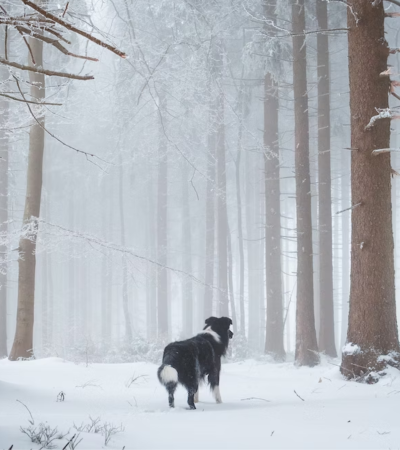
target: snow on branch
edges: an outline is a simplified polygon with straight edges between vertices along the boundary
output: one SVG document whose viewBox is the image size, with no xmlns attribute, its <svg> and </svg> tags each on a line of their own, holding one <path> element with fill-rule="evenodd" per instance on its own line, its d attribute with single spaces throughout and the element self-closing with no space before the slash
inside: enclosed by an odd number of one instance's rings
<svg viewBox="0 0 400 450">
<path fill-rule="evenodd" d="M 381 149 L 377 149 L 372 151 L 372 155 L 375 156 L 376 156 L 383 153 L 394 152 L 400 152 L 400 149 L 387 148 L 383 148 Z"/>
<path fill-rule="evenodd" d="M 376 107 L 376 111 L 379 113 L 377 115 L 373 116 L 368 124 L 365 128 L 365 130 L 369 130 L 375 126 L 375 124 L 378 120 L 385 119 L 399 119 L 400 117 L 399 115 L 393 115 L 392 111 L 388 108 L 381 109 Z"/>
</svg>

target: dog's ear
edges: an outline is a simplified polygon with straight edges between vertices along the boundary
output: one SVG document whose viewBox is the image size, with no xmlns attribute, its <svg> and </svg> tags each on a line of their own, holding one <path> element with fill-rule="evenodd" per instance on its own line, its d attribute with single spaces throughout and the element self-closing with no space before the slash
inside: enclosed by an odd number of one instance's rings
<svg viewBox="0 0 400 450">
<path fill-rule="evenodd" d="M 215 317 L 211 316 L 212 317 L 207 318 L 205 321 L 206 326 L 211 326 L 216 322 L 214 321 L 219 320 Z"/>
<path fill-rule="evenodd" d="M 223 320 L 224 325 L 228 328 L 229 328 L 229 326 L 233 324 L 232 320 L 228 317 L 222 317 L 221 320 Z"/>
</svg>

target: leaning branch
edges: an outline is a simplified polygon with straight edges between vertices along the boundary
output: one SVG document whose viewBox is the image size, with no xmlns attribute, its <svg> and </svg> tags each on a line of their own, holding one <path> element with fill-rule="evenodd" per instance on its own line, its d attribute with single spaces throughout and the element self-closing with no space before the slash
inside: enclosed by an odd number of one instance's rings
<svg viewBox="0 0 400 450">
<path fill-rule="evenodd" d="M 56 76 L 80 80 L 91 80 L 95 78 L 89 75 L 83 76 L 73 74 L 64 72 L 53 71 L 44 69 L 37 67 L 28 66 L 16 63 L 3 58 L 0 55 L 0 64 L 2 64 L 17 68 L 17 69 L 30 71 L 43 74 L 49 76 Z"/>
<path fill-rule="evenodd" d="M 106 48 L 112 52 L 123 58 L 127 57 L 125 53 L 106 43 L 94 37 L 88 33 L 75 27 L 59 17 L 58 17 L 43 9 L 30 0 L 22 0 L 23 3 L 28 6 L 35 10 L 48 19 L 50 19 L 57 23 L 61 25 L 65 28 L 78 34 L 82 36 L 100 46 Z"/>
<path fill-rule="evenodd" d="M 337 212 L 336 214 L 340 214 L 349 210 L 352 210 L 361 205 L 362 205 L 362 202 L 360 202 L 350 207 L 343 210 Z"/>
</svg>

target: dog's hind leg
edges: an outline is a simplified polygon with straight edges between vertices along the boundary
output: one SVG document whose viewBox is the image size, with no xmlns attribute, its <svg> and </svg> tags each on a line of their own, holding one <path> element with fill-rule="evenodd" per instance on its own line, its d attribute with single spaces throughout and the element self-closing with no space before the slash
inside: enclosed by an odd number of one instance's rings
<svg viewBox="0 0 400 450">
<path fill-rule="evenodd" d="M 174 394 L 177 387 L 177 383 L 172 382 L 168 382 L 166 385 L 166 388 L 168 392 L 168 395 L 169 407 L 174 408 Z"/>
<path fill-rule="evenodd" d="M 187 388 L 188 390 L 188 404 L 190 409 L 196 409 L 195 405 L 194 404 L 195 400 L 195 396 L 198 391 L 198 385 L 194 386 L 191 386 Z"/>
<path fill-rule="evenodd" d="M 199 401 L 199 388 L 194 395 L 194 403 L 198 403 Z"/>
</svg>

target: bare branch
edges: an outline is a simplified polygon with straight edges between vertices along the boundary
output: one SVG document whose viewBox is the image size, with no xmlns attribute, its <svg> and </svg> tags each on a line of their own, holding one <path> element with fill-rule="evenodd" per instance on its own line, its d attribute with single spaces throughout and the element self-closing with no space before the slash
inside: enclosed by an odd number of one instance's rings
<svg viewBox="0 0 400 450">
<path fill-rule="evenodd" d="M 106 43 L 94 37 L 88 33 L 81 30 L 75 27 L 64 20 L 48 12 L 37 5 L 33 2 L 29 0 L 21 0 L 25 5 L 30 7 L 38 12 L 45 17 L 52 20 L 57 23 L 61 25 L 65 28 L 78 34 L 82 36 L 100 46 L 106 48 L 112 52 L 123 58 L 127 57 L 125 53 Z"/>
<path fill-rule="evenodd" d="M 382 153 L 395 152 L 400 152 L 400 149 L 386 148 L 382 148 L 384 149 L 377 149 L 371 152 L 373 153 L 370 153 L 374 156 L 376 156 Z"/>
<path fill-rule="evenodd" d="M 350 207 L 343 210 L 337 212 L 336 214 L 339 214 L 349 210 L 352 210 L 361 205 L 362 205 L 362 202 L 360 202 Z"/>
<path fill-rule="evenodd" d="M 30 102 L 26 102 L 28 108 L 30 113 L 37 124 L 48 134 L 63 145 L 79 153 L 84 154 L 88 159 L 89 155 L 90 157 L 94 157 L 104 162 L 106 162 L 97 156 L 93 154 L 78 149 L 67 144 L 61 140 L 56 136 L 46 129 L 41 122 L 37 119 L 28 103 Z M 24 100 L 26 100 L 25 96 L 21 89 L 18 79 L 14 76 L 13 76 L 17 84 L 20 93 Z M 91 162 L 96 165 L 93 161 L 91 161 Z"/>
<path fill-rule="evenodd" d="M 56 106 L 62 106 L 62 104 L 58 103 L 36 102 L 27 100 L 27 99 L 24 100 L 19 98 L 8 95 L 9 94 L 0 93 L 0 96 L 2 96 L 10 99 L 13 100 L 25 103 L 28 103 L 36 105 Z"/>
<path fill-rule="evenodd" d="M 56 76 L 68 78 L 73 79 L 84 80 L 91 80 L 95 77 L 88 75 L 84 76 L 76 75 L 70 73 L 48 70 L 37 67 L 28 66 L 16 63 L 3 58 L 0 55 L 0 64 L 2 64 L 17 68 L 17 69 L 30 71 L 43 74 L 49 76 Z"/>
</svg>

